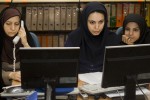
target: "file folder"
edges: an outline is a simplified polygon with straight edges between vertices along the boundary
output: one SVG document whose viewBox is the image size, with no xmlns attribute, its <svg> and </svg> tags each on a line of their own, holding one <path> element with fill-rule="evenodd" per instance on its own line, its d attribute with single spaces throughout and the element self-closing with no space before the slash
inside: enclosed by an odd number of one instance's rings
<svg viewBox="0 0 150 100">
<path fill-rule="evenodd" d="M 54 7 L 49 7 L 49 30 L 54 30 Z"/>
<path fill-rule="evenodd" d="M 65 37 L 63 33 L 60 33 L 59 36 L 59 47 L 64 47 L 64 37 Z"/>
<path fill-rule="evenodd" d="M 55 30 L 60 30 L 60 7 L 55 7 L 55 19 L 54 17 L 55 21 Z"/>
<path fill-rule="evenodd" d="M 77 28 L 78 24 L 78 14 L 77 7 L 76 6 L 72 8 L 72 30 L 75 30 Z"/>
<path fill-rule="evenodd" d="M 38 21 L 37 25 L 37 29 L 38 31 L 42 31 L 43 30 L 42 26 L 43 28 L 43 7 L 38 7 L 38 18 L 37 23 Z"/>
<path fill-rule="evenodd" d="M 60 30 L 66 30 L 65 25 L 66 27 L 66 22 L 65 24 L 66 20 L 66 7 L 61 7 L 61 21 Z"/>
<path fill-rule="evenodd" d="M 31 25 L 31 29 L 32 31 L 36 31 L 37 29 L 37 7 L 32 7 L 32 14 Z"/>
<path fill-rule="evenodd" d="M 32 14 L 32 8 L 30 7 L 26 7 L 26 21 L 25 22 L 28 30 L 30 31 L 31 29 L 31 20 L 32 16 L 31 18 Z"/>
<path fill-rule="evenodd" d="M 43 20 L 44 20 L 43 26 L 43 30 L 47 30 L 45 31 L 49 30 L 49 25 L 48 27 L 49 23 L 49 7 L 44 7 L 44 16 Z"/>
<path fill-rule="evenodd" d="M 66 30 L 71 30 L 71 24 L 72 12 L 72 7 L 67 7 L 66 20 Z"/>
</svg>

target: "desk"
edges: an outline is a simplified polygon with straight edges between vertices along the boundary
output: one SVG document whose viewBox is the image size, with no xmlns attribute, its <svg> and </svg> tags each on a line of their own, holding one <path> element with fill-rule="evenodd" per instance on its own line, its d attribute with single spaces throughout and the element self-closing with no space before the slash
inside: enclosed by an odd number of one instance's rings
<svg viewBox="0 0 150 100">
<path fill-rule="evenodd" d="M 86 84 L 84 82 L 79 80 L 78 83 L 78 87 L 84 85 L 82 84 Z M 107 97 L 106 99 L 105 97 L 105 99 L 101 97 L 97 100 L 111 100 L 111 99 Z M 88 100 L 94 100 L 93 96 L 89 96 Z M 81 96 L 79 96 L 78 95 L 77 100 L 83 100 Z"/>
<path fill-rule="evenodd" d="M 121 100 L 120 97 L 117 97 L 117 98 L 109 98 L 108 97 L 104 99 L 104 98 L 100 97 L 98 100 Z M 137 96 L 137 100 L 144 100 L 144 97 L 143 96 Z M 78 81 L 78 86 L 81 86 L 81 85 L 85 84 L 84 82 L 81 81 Z M 82 98 L 80 95 L 77 96 L 77 100 L 84 100 Z M 22 96 L 24 96 L 24 97 L 33 93 L 32 92 L 31 93 L 27 93 L 22 95 Z M 93 96 L 89 96 L 88 100 L 94 100 Z M 8 98 L 13 96 L 12 95 L 9 95 L 9 94 L 7 95 Z M 43 96 L 45 94 L 43 93 L 42 95 L 40 94 L 40 96 Z M 6 95 L 3 95 L 3 97 L 6 97 Z M 18 86 L 18 82 L 16 82 Z M 19 94 L 18 94 L 18 97 L 19 97 Z M 16 95 L 15 97 L 17 97 Z M 13 84 L 16 85 L 16 84 Z M 15 83 L 15 82 L 14 83 Z M 41 100 L 41 99 L 40 100 Z"/>
</svg>

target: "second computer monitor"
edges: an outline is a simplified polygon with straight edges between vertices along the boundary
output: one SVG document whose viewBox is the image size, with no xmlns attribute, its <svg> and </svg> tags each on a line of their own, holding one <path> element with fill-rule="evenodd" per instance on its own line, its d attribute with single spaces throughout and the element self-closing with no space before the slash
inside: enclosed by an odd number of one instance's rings
<svg viewBox="0 0 150 100">
<path fill-rule="evenodd" d="M 21 83 L 23 88 L 34 88 L 45 87 L 45 85 L 48 81 L 48 83 L 52 83 L 52 81 L 56 81 L 55 84 L 56 87 L 77 87 L 78 79 L 78 65 L 80 48 L 78 47 L 34 47 L 30 48 L 20 48 L 21 64 Z"/>
</svg>

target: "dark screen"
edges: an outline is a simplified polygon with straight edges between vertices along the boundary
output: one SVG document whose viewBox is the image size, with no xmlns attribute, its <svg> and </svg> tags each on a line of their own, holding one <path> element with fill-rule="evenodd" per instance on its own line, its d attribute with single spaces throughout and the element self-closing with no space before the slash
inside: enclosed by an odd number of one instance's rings
<svg viewBox="0 0 150 100">
<path fill-rule="evenodd" d="M 77 87 L 78 79 L 78 70 L 79 52 L 80 51 L 79 47 L 33 47 L 31 48 L 20 48 L 21 66 L 21 83 L 23 88 L 35 88 L 44 87 L 45 85 L 45 80 L 56 80 L 56 84 L 55 82 L 56 87 Z"/>
<path fill-rule="evenodd" d="M 105 87 L 122 86 L 126 84 L 126 77 L 129 76 L 136 76 L 136 81 L 137 79 L 138 83 L 149 83 L 150 81 L 150 45 L 148 44 L 143 44 L 139 45 L 130 45 L 112 46 L 107 46 L 105 49 L 104 63 L 103 68 L 102 85 L 102 87 Z"/>
</svg>

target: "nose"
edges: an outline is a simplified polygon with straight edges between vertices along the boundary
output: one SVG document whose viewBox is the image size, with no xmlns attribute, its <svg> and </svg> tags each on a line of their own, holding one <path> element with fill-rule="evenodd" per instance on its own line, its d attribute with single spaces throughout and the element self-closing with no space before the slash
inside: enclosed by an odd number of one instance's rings
<svg viewBox="0 0 150 100">
<path fill-rule="evenodd" d="M 99 28 L 99 24 L 97 23 L 95 27 L 97 30 Z"/>
<path fill-rule="evenodd" d="M 132 30 L 130 30 L 129 35 L 131 36 L 132 35 L 134 31 Z"/>
<path fill-rule="evenodd" d="M 15 25 L 12 24 L 11 26 L 11 30 L 15 30 Z"/>
</svg>

